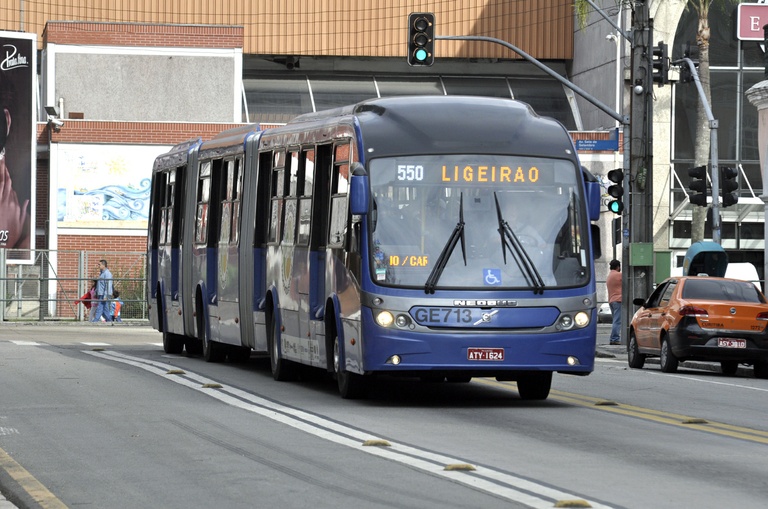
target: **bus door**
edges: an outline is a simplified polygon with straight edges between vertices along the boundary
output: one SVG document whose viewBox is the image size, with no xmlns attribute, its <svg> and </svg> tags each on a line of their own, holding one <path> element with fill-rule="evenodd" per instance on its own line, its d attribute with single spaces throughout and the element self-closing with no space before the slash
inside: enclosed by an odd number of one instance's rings
<svg viewBox="0 0 768 509">
<path fill-rule="evenodd" d="M 266 315 L 267 267 L 266 269 L 268 235 L 270 228 L 269 222 L 270 194 L 269 179 L 272 172 L 273 152 L 257 153 L 260 138 L 256 136 L 249 141 L 248 157 L 245 162 L 242 214 L 241 222 L 251 219 L 251 228 L 242 228 L 241 248 L 240 253 L 243 271 L 241 275 L 240 312 L 242 323 L 241 337 L 244 345 L 248 345 L 256 351 L 267 351 Z M 251 285 L 246 284 L 249 268 Z M 249 323 L 244 322 L 250 315 L 252 319 Z M 258 165 L 255 160 L 255 154 L 258 154 Z M 249 254 L 247 246 L 253 246 Z"/>
<path fill-rule="evenodd" d="M 221 175 L 220 200 L 218 202 L 220 209 L 219 217 L 218 246 L 216 254 L 216 290 L 219 325 L 219 332 L 217 339 L 226 343 L 240 345 L 239 308 L 238 304 L 240 277 L 238 249 L 239 244 L 241 200 L 243 174 L 242 169 L 242 155 L 234 157 L 229 157 L 223 160 L 220 167 Z"/>
<path fill-rule="evenodd" d="M 183 323 L 177 323 L 173 318 L 179 315 L 174 309 L 172 313 L 171 307 L 178 308 L 180 293 L 180 232 L 182 205 L 181 199 L 183 179 L 186 166 L 179 166 L 158 172 L 155 177 L 154 202 L 153 221 L 152 242 L 156 247 L 153 251 L 152 270 L 156 288 L 159 283 L 163 295 L 157 295 L 157 300 L 163 300 L 160 309 L 164 311 L 166 318 L 162 325 L 163 329 L 175 333 L 183 333 Z"/>
<path fill-rule="evenodd" d="M 218 327 L 218 313 L 214 310 L 217 300 L 216 296 L 217 266 L 216 248 L 219 240 L 219 208 L 216 203 L 220 193 L 221 167 L 222 160 L 201 161 L 197 185 L 196 200 L 195 243 L 194 265 L 192 279 L 196 283 L 203 282 L 205 287 L 200 305 L 200 310 L 208 309 L 211 314 L 209 320 L 213 333 Z"/>
<path fill-rule="evenodd" d="M 312 338 L 307 359 L 312 365 L 325 365 L 325 357 L 321 356 L 317 334 L 323 331 L 324 306 L 326 293 L 325 288 L 326 259 L 325 242 L 327 236 L 329 211 L 330 181 L 332 166 L 333 144 L 324 144 L 302 153 L 303 173 L 303 181 L 299 186 L 298 211 L 297 257 L 302 256 L 296 263 L 305 266 L 298 275 L 298 291 L 301 302 L 300 334 L 304 337 Z"/>
</svg>

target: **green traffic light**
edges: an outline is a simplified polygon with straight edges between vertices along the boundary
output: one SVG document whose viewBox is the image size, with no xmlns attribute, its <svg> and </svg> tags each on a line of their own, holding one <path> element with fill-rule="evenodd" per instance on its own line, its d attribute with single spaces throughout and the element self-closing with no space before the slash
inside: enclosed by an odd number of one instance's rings
<svg viewBox="0 0 768 509">
<path fill-rule="evenodd" d="M 608 209 L 612 212 L 616 214 L 620 214 L 623 212 L 624 206 L 622 202 L 617 200 L 615 200 L 608 203 Z"/>
<path fill-rule="evenodd" d="M 416 60 L 421 62 L 422 61 L 426 61 L 428 57 L 428 53 L 425 49 L 421 48 L 420 48 L 416 50 L 414 55 Z"/>
</svg>

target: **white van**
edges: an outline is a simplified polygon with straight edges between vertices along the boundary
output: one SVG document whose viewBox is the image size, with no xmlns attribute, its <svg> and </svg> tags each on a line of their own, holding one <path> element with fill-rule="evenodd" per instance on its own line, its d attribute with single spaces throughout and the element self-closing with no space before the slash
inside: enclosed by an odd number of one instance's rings
<svg viewBox="0 0 768 509">
<path fill-rule="evenodd" d="M 760 290 L 762 291 L 761 284 L 757 270 L 752 263 L 745 262 L 743 263 L 728 263 L 725 274 L 725 277 L 735 279 L 751 282 Z"/>
</svg>

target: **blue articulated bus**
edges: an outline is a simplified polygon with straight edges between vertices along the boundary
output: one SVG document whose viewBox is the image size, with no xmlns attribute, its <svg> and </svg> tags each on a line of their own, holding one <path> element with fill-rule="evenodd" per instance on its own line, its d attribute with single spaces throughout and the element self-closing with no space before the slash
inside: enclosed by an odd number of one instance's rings
<svg viewBox="0 0 768 509">
<path fill-rule="evenodd" d="M 390 375 L 463 382 L 477 376 L 516 381 L 522 399 L 546 399 L 554 372 L 587 376 L 593 369 L 596 337 L 596 295 L 593 258 L 600 255 L 596 221 L 600 206 L 600 185 L 579 163 L 572 140 L 561 123 L 537 116 L 529 106 L 512 100 L 476 97 L 422 96 L 376 99 L 337 109 L 299 116 L 287 125 L 262 131 L 250 126 L 227 131 L 208 142 L 188 141 L 158 158 L 154 173 L 148 263 L 152 325 L 162 332 L 166 352 L 201 353 L 207 361 L 248 358 L 252 351 L 268 355 L 275 380 L 294 380 L 301 365 L 314 367 L 334 375 L 342 397 L 362 397 L 373 376 Z"/>
</svg>

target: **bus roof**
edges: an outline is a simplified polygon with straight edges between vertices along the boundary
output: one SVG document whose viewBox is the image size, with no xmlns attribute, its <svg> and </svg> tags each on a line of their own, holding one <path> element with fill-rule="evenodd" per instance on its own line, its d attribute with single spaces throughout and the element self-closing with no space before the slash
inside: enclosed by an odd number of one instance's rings
<svg viewBox="0 0 768 509">
<path fill-rule="evenodd" d="M 538 116 L 528 104 L 509 99 L 468 96 L 402 96 L 369 100 L 335 109 L 298 116 L 282 129 L 295 130 L 305 123 L 327 124 L 335 119 L 338 123 L 355 122 L 359 125 L 364 146 L 376 148 L 375 154 L 400 153 L 516 153 L 526 155 L 575 159 L 575 151 L 571 138 L 564 126 L 554 119 Z"/>
</svg>

